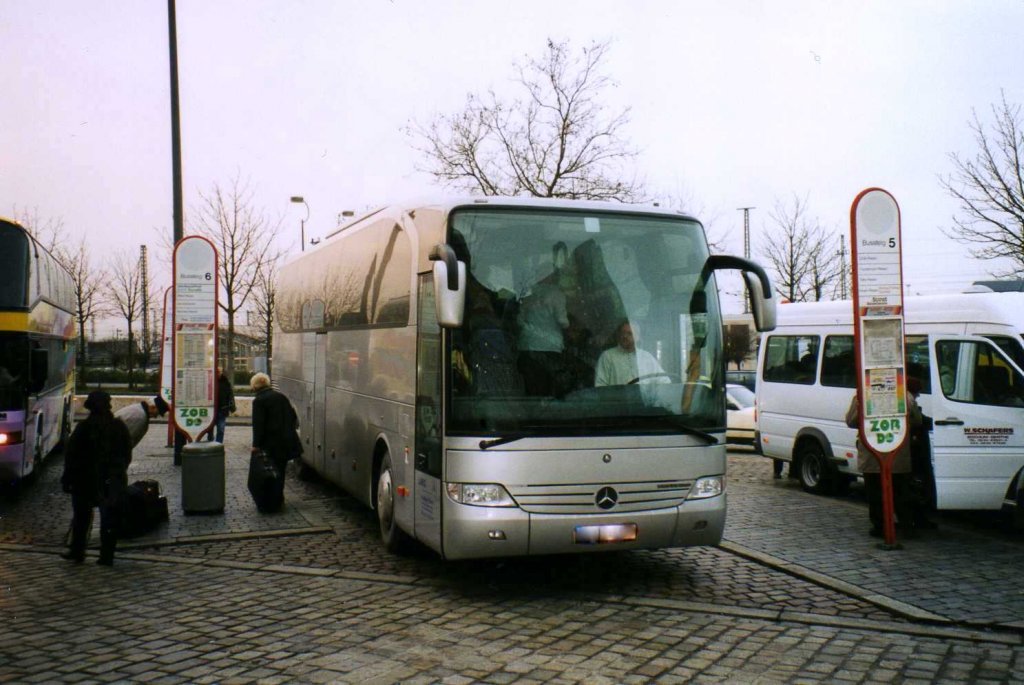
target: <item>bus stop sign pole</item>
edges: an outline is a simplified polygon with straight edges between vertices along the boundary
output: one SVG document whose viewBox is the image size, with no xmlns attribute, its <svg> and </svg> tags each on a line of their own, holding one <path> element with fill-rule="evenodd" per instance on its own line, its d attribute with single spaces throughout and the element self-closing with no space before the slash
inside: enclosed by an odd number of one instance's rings
<svg viewBox="0 0 1024 685">
<path fill-rule="evenodd" d="M 187 236 L 177 243 L 174 252 L 174 273 L 172 363 L 173 382 L 172 387 L 173 405 L 172 418 L 177 430 L 185 435 L 189 442 L 197 441 L 205 432 L 213 429 L 216 408 L 217 310 L 218 271 L 216 249 L 210 241 L 200 236 Z"/>
<path fill-rule="evenodd" d="M 904 324 L 900 214 L 895 198 L 882 188 L 869 188 L 858 194 L 851 207 L 851 241 L 853 268 L 853 309 L 857 370 L 857 396 L 859 404 L 858 440 L 877 458 L 880 472 L 885 548 L 896 549 L 892 471 L 894 460 L 908 438 L 908 427 L 904 349 Z"/>
</svg>

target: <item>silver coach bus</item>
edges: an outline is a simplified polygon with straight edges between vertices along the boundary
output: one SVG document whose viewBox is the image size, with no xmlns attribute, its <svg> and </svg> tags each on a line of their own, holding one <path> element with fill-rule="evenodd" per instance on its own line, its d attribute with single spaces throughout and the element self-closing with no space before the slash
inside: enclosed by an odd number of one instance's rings
<svg viewBox="0 0 1024 685">
<path fill-rule="evenodd" d="M 414 538 L 449 559 L 718 544 L 725 524 L 725 404 L 720 311 L 713 272 L 719 268 L 743 270 L 759 331 L 774 327 L 774 301 L 766 274 L 758 265 L 736 257 L 710 256 L 702 226 L 695 219 L 663 209 L 607 203 L 493 197 L 379 209 L 341 228 L 280 271 L 274 339 L 275 383 L 298 408 L 305 447 L 304 463 L 378 512 L 382 540 L 394 552 Z"/>
</svg>

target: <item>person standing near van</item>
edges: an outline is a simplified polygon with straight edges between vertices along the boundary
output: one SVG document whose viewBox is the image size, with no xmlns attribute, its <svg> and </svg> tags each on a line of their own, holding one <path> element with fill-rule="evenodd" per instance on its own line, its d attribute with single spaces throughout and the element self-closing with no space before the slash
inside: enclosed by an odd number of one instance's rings
<svg viewBox="0 0 1024 685">
<path fill-rule="evenodd" d="M 907 410 L 910 426 L 907 438 L 894 457 L 892 464 L 892 486 L 895 513 L 905 538 L 914 537 L 914 513 L 910 495 L 910 481 L 912 468 L 909 433 L 915 431 L 922 423 L 920 410 L 912 394 L 906 393 Z M 858 467 L 863 475 L 871 525 L 869 536 L 876 537 L 883 537 L 883 510 L 880 462 L 857 435 Z M 860 424 L 860 408 L 859 393 L 854 393 L 845 417 L 847 426 L 856 429 Z"/>
</svg>

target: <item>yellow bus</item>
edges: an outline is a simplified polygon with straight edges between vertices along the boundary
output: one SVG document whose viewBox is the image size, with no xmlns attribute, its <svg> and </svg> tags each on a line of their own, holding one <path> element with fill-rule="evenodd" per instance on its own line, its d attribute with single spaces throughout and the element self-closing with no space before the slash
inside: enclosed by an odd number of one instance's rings
<svg viewBox="0 0 1024 685">
<path fill-rule="evenodd" d="M 20 224 L 0 218 L 0 337 L 0 483 L 13 483 L 31 475 L 41 464 L 43 459 L 69 435 L 71 427 L 75 364 L 75 292 L 71 274 Z"/>
</svg>

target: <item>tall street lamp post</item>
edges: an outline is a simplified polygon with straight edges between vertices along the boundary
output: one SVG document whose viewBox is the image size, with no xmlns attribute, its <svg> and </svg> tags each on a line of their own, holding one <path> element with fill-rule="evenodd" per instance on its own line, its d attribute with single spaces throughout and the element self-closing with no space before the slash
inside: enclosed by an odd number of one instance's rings
<svg viewBox="0 0 1024 685">
<path fill-rule="evenodd" d="M 300 203 L 306 206 L 306 214 L 305 218 L 301 220 L 300 229 L 301 251 L 304 251 L 305 245 L 305 240 L 304 225 L 306 220 L 308 220 L 310 212 L 309 207 L 302 196 L 292 196 L 290 199 L 291 202 L 296 204 Z"/>
</svg>

